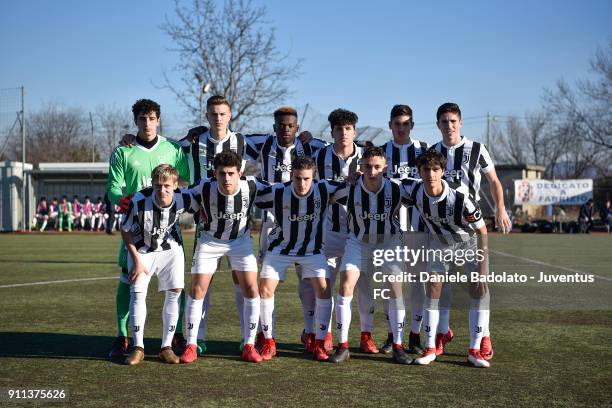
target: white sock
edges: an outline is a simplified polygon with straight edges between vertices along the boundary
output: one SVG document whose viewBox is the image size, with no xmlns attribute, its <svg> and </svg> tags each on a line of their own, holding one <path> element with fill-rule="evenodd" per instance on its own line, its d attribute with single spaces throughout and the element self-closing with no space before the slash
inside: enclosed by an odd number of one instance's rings
<svg viewBox="0 0 612 408">
<path fill-rule="evenodd" d="M 179 314 L 180 302 L 180 294 L 170 290 L 165 290 L 165 299 L 162 314 L 163 329 L 161 346 L 162 348 L 171 346 L 172 339 L 175 332 Z"/>
<path fill-rule="evenodd" d="M 483 336 L 490 337 L 490 311 L 488 310 L 484 311 L 485 313 L 485 321 L 483 329 Z"/>
<path fill-rule="evenodd" d="M 304 322 L 304 329 L 306 333 L 314 333 L 315 314 L 316 302 L 316 298 L 314 289 L 310 283 L 300 279 L 298 286 L 298 291 L 299 295 L 302 305 L 303 316 Z"/>
<path fill-rule="evenodd" d="M 210 285 L 203 300 L 201 318 L 198 330 L 197 337 L 198 340 L 205 341 L 207 324 L 209 314 L 209 310 L 211 302 L 211 287 Z"/>
<path fill-rule="evenodd" d="M 328 331 L 328 325 L 331 318 L 332 311 L 333 305 L 333 300 L 331 297 L 326 299 L 316 298 L 316 309 L 315 313 L 316 327 L 316 340 L 324 340 L 326 335 Z"/>
<path fill-rule="evenodd" d="M 268 298 L 262 298 L 260 302 L 261 313 L 260 316 L 261 328 L 265 338 L 268 339 L 273 338 L 273 324 L 274 300 L 274 296 Z"/>
<path fill-rule="evenodd" d="M 333 300 L 334 294 L 334 287 L 338 268 L 340 265 L 342 257 L 337 258 L 328 258 L 328 269 L 330 274 L 330 278 L 329 282 L 330 290 L 332 301 L 332 310 L 330 314 L 330 318 L 328 326 L 328 333 L 331 333 L 332 329 L 334 310 L 334 304 Z"/>
<path fill-rule="evenodd" d="M 194 299 L 188 295 L 185 309 L 186 323 L 186 339 L 188 344 L 197 344 L 197 340 L 198 330 L 202 316 L 202 306 L 204 299 Z"/>
<path fill-rule="evenodd" d="M 476 309 L 471 307 L 469 311 L 470 338 L 470 349 L 480 349 L 480 345 L 483 335 L 483 328 L 485 321 L 484 311 Z"/>
<path fill-rule="evenodd" d="M 144 348 L 144 329 L 147 311 L 146 302 L 146 298 L 147 292 L 133 292 L 132 290 L 130 298 L 130 313 L 132 328 L 133 342 L 133 346 Z"/>
<path fill-rule="evenodd" d="M 411 284 L 410 317 L 410 330 L 412 333 L 419 334 L 421 329 L 422 320 L 423 314 L 423 304 L 425 295 L 424 286 L 421 282 L 416 282 Z"/>
<path fill-rule="evenodd" d="M 389 317 L 390 325 L 392 329 L 393 337 L 393 344 L 402 344 L 403 340 L 404 331 L 405 323 L 405 308 L 404 303 L 402 298 L 398 298 L 396 299 L 389 299 Z"/>
<path fill-rule="evenodd" d="M 439 299 L 432 299 L 426 296 L 423 308 L 423 322 L 425 337 L 425 347 L 430 348 L 435 348 L 435 339 L 439 322 L 440 313 L 439 312 Z"/>
<path fill-rule="evenodd" d="M 243 318 L 241 319 L 244 323 L 243 338 L 245 344 L 254 344 L 257 331 L 257 326 L 259 322 L 261 305 L 260 296 L 255 298 L 244 298 L 243 307 Z"/>
<path fill-rule="evenodd" d="M 450 326 L 450 311 L 452 300 L 452 288 L 450 284 L 444 283 L 442 287 L 441 296 L 439 300 L 439 314 L 440 316 L 437 331 L 439 333 L 448 333 Z"/>
<path fill-rule="evenodd" d="M 375 308 L 374 305 L 373 292 L 371 279 L 362 274 L 357 281 L 356 285 L 358 294 L 357 299 L 360 322 L 360 328 L 362 332 L 371 332 L 373 327 L 374 315 Z"/>
<path fill-rule="evenodd" d="M 245 331 L 244 308 L 244 298 L 242 294 L 242 291 L 239 284 L 234 284 L 234 296 L 240 324 L 240 333 L 244 335 Z"/>
<path fill-rule="evenodd" d="M 42 224 L 40 229 L 43 231 L 44 231 L 47 225 L 48 221 L 46 220 L 44 220 Z"/>
<path fill-rule="evenodd" d="M 336 318 L 338 333 L 338 343 L 344 343 L 348 341 L 348 336 L 351 319 L 351 306 L 352 296 L 346 297 L 342 297 L 339 293 L 337 296 L 336 314 Z"/>
</svg>

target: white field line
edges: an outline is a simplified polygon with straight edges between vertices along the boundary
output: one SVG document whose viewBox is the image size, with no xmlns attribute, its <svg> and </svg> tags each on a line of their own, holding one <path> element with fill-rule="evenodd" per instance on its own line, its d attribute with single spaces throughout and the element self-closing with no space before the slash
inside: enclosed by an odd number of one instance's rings
<svg viewBox="0 0 612 408">
<path fill-rule="evenodd" d="M 551 264 L 515 255 L 495 250 L 489 250 L 489 251 L 496 254 L 508 257 L 525 261 L 539 265 L 550 267 L 584 275 L 591 275 L 596 278 L 607 281 L 612 282 L 612 278 L 599 275 L 570 268 Z"/>
<path fill-rule="evenodd" d="M 15 284 L 4 285 L 0 285 L 0 289 L 3 288 L 10 288 L 28 286 L 43 285 L 61 283 L 77 282 L 86 281 L 104 280 L 117 279 L 120 277 L 118 276 L 111 277 L 103 277 L 87 278 L 75 279 L 63 280 L 49 281 L 35 282 Z"/>
</svg>

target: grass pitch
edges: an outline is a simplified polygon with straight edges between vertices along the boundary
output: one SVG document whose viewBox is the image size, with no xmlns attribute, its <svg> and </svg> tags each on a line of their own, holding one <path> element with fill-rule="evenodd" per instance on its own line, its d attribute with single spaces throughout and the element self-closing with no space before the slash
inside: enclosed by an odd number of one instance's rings
<svg viewBox="0 0 612 408">
<path fill-rule="evenodd" d="M 3 325 L 0 329 L 0 387 L 5 394 L 8 388 L 59 388 L 67 390 L 69 402 L 29 402 L 23 405 L 96 406 L 375 406 L 500 406 L 612 407 L 612 267 L 612 240 L 609 236 L 547 235 L 518 234 L 494 238 L 491 270 L 538 275 L 540 271 L 552 274 L 572 274 L 574 270 L 598 275 L 592 284 L 541 285 L 531 281 L 523 285 L 492 284 L 493 297 L 491 326 L 495 355 L 490 370 L 471 369 L 465 362 L 468 342 L 467 311 L 459 305 L 450 315 L 456 338 L 447 348 L 447 353 L 428 367 L 398 366 L 382 355 L 369 356 L 354 352 L 350 361 L 339 366 L 312 361 L 299 344 L 302 320 L 294 273 L 279 287 L 276 295 L 278 358 L 259 365 L 241 362 L 238 351 L 239 332 L 230 274 L 224 271 L 215 277 L 208 329 L 209 354 L 192 365 L 169 366 L 157 360 L 163 298 L 157 291 L 155 279 L 149 288 L 147 325 L 145 329 L 147 360 L 134 368 L 107 361 L 107 354 L 115 335 L 116 252 L 120 237 L 95 234 L 53 234 L 7 235 L 0 235 L 0 307 Z M 376 313 L 374 337 L 380 344 L 387 335 L 381 308 Z M 350 343 L 358 346 L 359 322 L 355 303 Z M 1 396 L 2 405 L 15 406 Z M 192 239 L 187 239 L 186 248 L 192 248 Z M 67 281 L 62 283 L 36 284 L 51 281 Z"/>
</svg>

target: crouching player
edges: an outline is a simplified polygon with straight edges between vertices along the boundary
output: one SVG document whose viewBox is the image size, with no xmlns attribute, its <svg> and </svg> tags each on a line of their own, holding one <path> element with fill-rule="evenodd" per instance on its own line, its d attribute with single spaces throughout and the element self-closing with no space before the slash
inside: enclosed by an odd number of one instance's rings
<svg viewBox="0 0 612 408">
<path fill-rule="evenodd" d="M 138 365 L 144 358 L 144 329 L 147 311 L 146 306 L 147 289 L 152 275 L 156 274 L 158 278 L 158 291 L 165 291 L 165 300 L 162 314 L 163 326 L 161 350 L 159 356 L 162 361 L 173 364 L 179 363 L 179 359 L 172 350 L 171 344 L 179 316 L 179 297 L 184 285 L 184 256 L 182 240 L 179 228 L 179 215 L 191 207 L 191 198 L 188 192 L 178 190 L 178 171 L 168 164 L 161 164 L 154 169 L 151 176 L 153 187 L 141 190 L 131 199 L 128 211 L 122 225 L 122 237 L 128 251 L 128 280 L 130 284 L 130 312 L 133 334 L 133 350 L 124 362 L 128 365 Z"/>
<path fill-rule="evenodd" d="M 488 264 L 487 231 L 479 208 L 470 197 L 467 188 L 449 183 L 443 179 L 446 162 L 446 157 L 435 150 L 429 150 L 417 159 L 417 165 L 422 180 L 406 179 L 402 182 L 402 192 L 418 209 L 429 230 L 428 267 L 429 278 L 426 284 L 426 295 L 423 307 L 423 324 L 426 337 L 424 350 L 421 356 L 415 360 L 415 364 L 426 365 L 432 362 L 441 351 L 436 349 L 436 334 L 440 314 L 439 305 L 444 275 L 455 269 L 455 263 L 460 266 L 463 261 L 446 261 L 446 257 L 438 256 L 436 252 L 440 254 L 449 250 L 455 255 L 469 251 L 475 255 L 472 260 L 465 259 L 464 270 L 470 274 L 469 284 L 470 304 L 469 316 L 470 340 L 468 355 L 468 362 L 476 367 L 485 368 L 489 367 L 489 362 L 484 359 L 480 352 L 480 345 L 483 334 L 482 328 L 487 320 L 489 311 L 489 293 L 487 284 L 477 279 L 473 279 L 473 271 L 480 278 L 488 273 Z"/>
<path fill-rule="evenodd" d="M 293 160 L 291 166 L 291 182 L 275 184 L 264 191 L 257 198 L 256 205 L 271 212 L 274 216 L 274 225 L 267 240 L 268 244 L 262 267 L 260 284 L 261 302 L 261 325 L 265 340 L 261 350 L 261 357 L 267 360 L 272 358 L 276 353 L 276 344 L 273 333 L 274 294 L 279 281 L 285 281 L 287 269 L 294 264 L 301 266 L 302 270 L 301 280 L 309 279 L 314 288 L 316 297 L 315 314 L 316 333 L 313 357 L 320 362 L 329 359 L 324 347 L 324 341 L 331 316 L 333 305 L 330 289 L 327 261 L 322 249 L 323 229 L 330 200 L 346 200 L 346 184 L 327 180 L 315 181 L 315 162 L 311 157 L 301 156 Z"/>
<path fill-rule="evenodd" d="M 248 224 L 248 218 L 259 191 L 265 190 L 269 185 L 260 181 L 253 177 L 242 177 L 242 158 L 233 151 L 223 151 L 215 156 L 213 162 L 215 177 L 202 179 L 198 184 L 189 190 L 192 197 L 194 210 L 202 210 L 192 268 L 192 282 L 186 306 L 187 328 L 187 347 L 180 359 L 182 363 L 191 363 L 197 359 L 197 337 L 202 314 L 202 305 L 210 284 L 223 256 L 227 256 L 232 269 L 236 274 L 244 299 L 242 313 L 244 324 L 242 357 L 245 361 L 258 363 L 263 360 L 254 347 L 254 343 L 260 311 L 260 301 L 257 280 L 257 260 L 254 254 Z"/>
</svg>

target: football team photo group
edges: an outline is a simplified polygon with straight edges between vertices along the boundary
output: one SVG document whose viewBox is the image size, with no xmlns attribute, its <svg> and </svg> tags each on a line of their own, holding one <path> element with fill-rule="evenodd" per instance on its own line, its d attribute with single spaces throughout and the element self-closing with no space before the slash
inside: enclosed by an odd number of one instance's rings
<svg viewBox="0 0 612 408">
<path fill-rule="evenodd" d="M 108 357 L 132 366 L 145 359 L 144 340 L 146 321 L 160 316 L 147 316 L 147 291 L 153 274 L 157 276 L 157 290 L 164 293 L 159 359 L 168 364 L 206 364 L 206 330 L 216 274 L 227 268 L 233 279 L 237 316 L 227 316 L 228 325 L 234 318 L 241 331 L 239 351 L 245 362 L 262 363 L 277 356 L 276 327 L 285 323 L 275 318 L 275 291 L 286 279 L 296 279 L 303 316 L 302 340 L 304 351 L 320 362 L 345 363 L 352 357 L 348 342 L 355 296 L 360 321 L 351 327 L 360 331 L 359 353 L 371 354 L 386 353 L 397 364 L 428 365 L 434 362 L 456 335 L 470 338 L 465 355 L 470 367 L 489 368 L 494 355 L 491 327 L 487 228 L 480 207 L 482 176 L 486 177 L 495 205 L 495 226 L 504 234 L 512 229 L 504 201 L 503 189 L 485 145 L 462 136 L 462 112 L 456 103 L 443 103 L 434 111 L 441 141 L 431 146 L 410 136 L 414 123 L 412 108 L 402 103 L 391 107 L 388 122 L 393 138 L 380 147 L 357 141 L 358 114 L 346 109 L 335 109 L 328 115 L 332 144 L 313 137 L 309 130 L 299 129 L 298 112 L 292 107 L 278 107 L 271 116 L 274 133 L 244 135 L 231 130 L 232 109 L 226 97 L 215 95 L 206 100 L 206 116 L 210 127 L 195 127 L 177 143 L 158 134 L 161 106 L 150 99 L 140 99 L 131 107 L 138 134 L 125 136 L 110 157 L 107 197 L 121 208 L 121 243 L 118 260 L 121 271 L 116 293 L 117 335 Z M 468 333 L 454 333 L 450 325 L 452 286 L 443 278 L 456 271 L 486 277 L 469 282 Z M 373 263 L 373 254 L 385 249 L 396 250 L 419 249 L 428 255 L 411 264 L 395 258 Z M 179 219 L 192 216 L 195 223 L 195 247 L 185 248 Z M 382 309 L 388 334 L 378 345 L 372 335 L 375 311 Z M 464 263 L 438 255 L 443 251 L 479 254 Z M 260 219 L 259 240 L 254 244 L 251 229 Z M 408 273 L 419 278 L 408 283 L 400 278 Z M 185 288 L 185 268 L 191 272 L 190 284 Z M 257 170 L 245 174 L 250 164 Z"/>
</svg>

